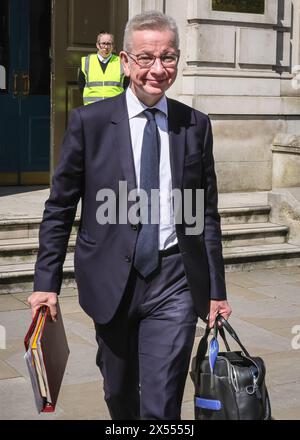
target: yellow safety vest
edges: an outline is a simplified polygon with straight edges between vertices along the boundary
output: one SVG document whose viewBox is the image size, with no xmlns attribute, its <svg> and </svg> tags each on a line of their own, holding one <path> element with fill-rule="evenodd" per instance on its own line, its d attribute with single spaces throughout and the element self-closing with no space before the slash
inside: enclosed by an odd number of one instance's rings
<svg viewBox="0 0 300 440">
<path fill-rule="evenodd" d="M 83 93 L 83 101 L 85 105 L 107 98 L 115 96 L 123 92 L 123 83 L 124 75 L 122 65 L 119 56 L 113 54 L 104 73 L 100 65 L 97 54 L 93 54 L 83 57 L 81 61 L 81 69 L 85 76 L 86 84 Z"/>
</svg>

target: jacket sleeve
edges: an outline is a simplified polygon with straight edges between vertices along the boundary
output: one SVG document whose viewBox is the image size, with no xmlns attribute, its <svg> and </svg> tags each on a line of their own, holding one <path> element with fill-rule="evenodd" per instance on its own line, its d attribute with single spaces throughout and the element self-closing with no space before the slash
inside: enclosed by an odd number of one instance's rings
<svg viewBox="0 0 300 440">
<path fill-rule="evenodd" d="M 208 262 L 210 281 L 210 295 L 211 299 L 221 300 L 225 300 L 227 296 L 226 291 L 224 264 L 222 252 L 221 230 L 220 223 L 220 216 L 218 212 L 218 198 L 217 181 L 215 171 L 213 152 L 213 138 L 211 125 L 209 117 L 207 117 L 207 122 L 203 145 L 203 152 L 202 156 L 203 168 L 203 179 L 204 199 L 204 239 Z"/>
<path fill-rule="evenodd" d="M 83 158 L 84 152 L 83 131 L 79 110 L 71 111 L 68 128 L 64 137 L 61 152 L 60 159 L 52 180 L 52 185 L 49 198 L 46 202 L 39 234 L 39 249 L 35 267 L 34 286 L 34 291 L 56 292 L 59 295 L 62 281 L 63 265 L 65 258 L 69 239 L 73 223 L 76 213 L 77 205 L 83 191 L 83 184 L 84 180 L 83 173 Z"/>
</svg>

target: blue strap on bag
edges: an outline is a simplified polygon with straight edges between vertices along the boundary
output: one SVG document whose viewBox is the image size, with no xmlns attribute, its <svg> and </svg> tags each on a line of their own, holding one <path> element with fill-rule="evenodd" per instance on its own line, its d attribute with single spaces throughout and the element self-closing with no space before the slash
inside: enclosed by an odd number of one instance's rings
<svg viewBox="0 0 300 440">
<path fill-rule="evenodd" d="M 222 406 L 220 401 L 218 400 L 206 399 L 200 397 L 196 397 L 195 402 L 196 407 L 209 410 L 213 410 L 217 411 L 221 409 Z M 213 375 L 215 365 L 219 351 L 219 345 L 218 341 L 216 337 L 213 337 L 211 341 L 210 340 L 209 351 L 209 363 L 211 372 Z"/>
</svg>

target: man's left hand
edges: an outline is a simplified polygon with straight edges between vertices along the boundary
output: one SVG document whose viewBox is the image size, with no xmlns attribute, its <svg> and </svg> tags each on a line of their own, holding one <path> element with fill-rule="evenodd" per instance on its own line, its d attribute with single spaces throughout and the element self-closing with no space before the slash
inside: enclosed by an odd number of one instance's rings
<svg viewBox="0 0 300 440">
<path fill-rule="evenodd" d="M 222 315 L 224 319 L 228 320 L 228 319 L 232 312 L 232 310 L 229 304 L 226 300 L 211 300 L 210 303 L 209 321 L 208 324 L 210 329 L 214 326 L 215 320 L 218 314 Z"/>
</svg>

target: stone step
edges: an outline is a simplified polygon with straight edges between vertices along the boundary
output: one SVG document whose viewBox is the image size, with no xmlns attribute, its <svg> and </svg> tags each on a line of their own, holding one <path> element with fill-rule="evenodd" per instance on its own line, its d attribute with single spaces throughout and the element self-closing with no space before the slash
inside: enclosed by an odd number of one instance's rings
<svg viewBox="0 0 300 440">
<path fill-rule="evenodd" d="M 288 232 L 288 227 L 269 223 L 250 223 L 248 224 L 238 224 L 222 225 L 222 235 L 223 247 L 243 246 L 250 245 L 284 243 Z M 0 265 L 9 265 L 28 262 L 29 263 L 35 261 L 38 250 L 39 243 L 37 237 L 32 237 L 28 238 L 22 238 L 4 239 L 0 240 Z M 68 252 L 74 252 L 75 240 L 75 235 L 73 234 L 70 238 L 68 248 Z"/>
<path fill-rule="evenodd" d="M 259 205 L 255 206 L 221 207 L 219 210 L 222 225 L 233 224 L 255 223 L 259 223 L 268 222 L 271 209 L 271 205 Z"/>
<path fill-rule="evenodd" d="M 249 192 L 236 192 L 224 193 L 220 192 L 218 195 L 218 207 L 221 208 L 244 207 L 255 206 L 264 206 L 268 204 L 269 191 L 254 191 Z"/>
<path fill-rule="evenodd" d="M 232 271 L 251 270 L 255 268 L 266 268 L 283 267 L 300 265 L 300 246 L 287 243 L 281 244 L 269 244 L 253 246 L 239 246 L 231 248 L 224 248 L 223 253 L 226 271 Z"/>
<path fill-rule="evenodd" d="M 288 227 L 267 222 L 261 223 L 234 224 L 222 225 L 222 239 L 223 247 L 250 246 L 265 244 L 277 244 L 285 242 L 289 231 Z"/>
<path fill-rule="evenodd" d="M 39 228 L 41 222 L 41 218 L 18 218 L 14 219 L 0 219 L 0 240 L 4 239 L 23 238 L 28 238 L 37 237 Z"/>
<path fill-rule="evenodd" d="M 34 238 L 24 238 L 4 239 L 0 240 L 0 265 L 12 265 L 14 264 L 35 262 L 38 250 L 39 244 L 38 238 L 36 237 Z M 68 247 L 68 252 L 74 252 L 75 242 L 75 236 L 74 234 L 70 236 Z"/>
<path fill-rule="evenodd" d="M 0 240 L 4 240 L 20 238 L 31 238 L 38 237 L 39 229 L 41 221 L 41 217 L 36 217 L 30 218 L 26 217 L 22 218 L 16 218 L 0 219 Z M 72 234 L 75 234 L 78 227 L 79 220 L 80 219 L 76 218 L 72 230 Z"/>
<path fill-rule="evenodd" d="M 269 205 L 259 205 L 257 206 L 225 207 L 220 208 L 219 212 L 221 216 L 222 225 L 231 224 L 256 223 L 268 222 L 270 210 L 271 209 Z M 19 238 L 31 238 L 38 237 L 38 234 L 41 221 L 41 217 L 35 217 L 31 218 L 27 217 L 0 219 L 0 240 L 5 240 Z M 76 218 L 71 234 L 75 234 L 79 223 L 79 218 Z"/>
<path fill-rule="evenodd" d="M 33 288 L 34 268 L 35 262 L 29 262 L 9 265 L 0 265 L 0 294 L 16 293 L 26 291 L 30 292 Z M 74 273 L 74 267 L 73 263 L 74 255 L 71 253 L 66 256 L 63 268 L 64 279 L 63 282 L 63 287 L 75 286 Z"/>
<path fill-rule="evenodd" d="M 300 246 L 284 243 L 282 244 L 272 244 L 252 246 L 242 246 L 231 248 L 224 248 L 223 252 L 226 271 L 232 271 L 251 270 L 255 268 L 266 268 L 283 267 L 300 265 Z M 32 287 L 34 271 L 34 262 L 29 263 L 24 263 L 16 265 L 4 265 L 0 266 L 0 294 L 15 293 L 23 291 L 31 291 Z M 63 287 L 75 286 L 73 262 L 73 253 L 67 255 L 63 270 L 64 276 Z"/>
</svg>

